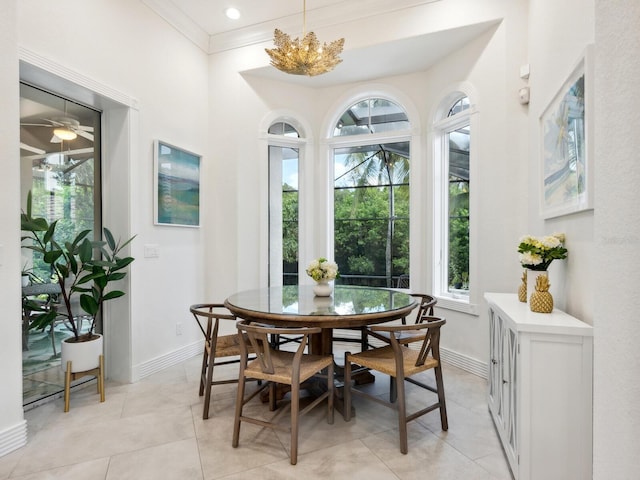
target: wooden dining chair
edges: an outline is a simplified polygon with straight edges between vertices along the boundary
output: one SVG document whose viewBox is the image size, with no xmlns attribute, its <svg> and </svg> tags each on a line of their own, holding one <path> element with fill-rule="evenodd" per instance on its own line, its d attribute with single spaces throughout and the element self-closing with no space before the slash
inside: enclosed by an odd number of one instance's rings
<svg viewBox="0 0 640 480">
<path fill-rule="evenodd" d="M 428 317 L 424 322 L 411 325 L 379 326 L 370 327 L 373 332 L 385 332 L 389 334 L 390 343 L 380 348 L 372 349 L 353 354 L 346 352 L 344 371 L 344 420 L 350 422 L 351 416 L 352 395 L 364 397 L 396 410 L 398 415 L 401 454 L 406 454 L 408 450 L 407 431 L 408 422 L 439 408 L 442 431 L 448 430 L 448 423 L 439 348 L 440 329 L 447 321 L 440 318 Z M 378 371 L 394 379 L 397 390 L 397 399 L 393 401 L 386 401 L 382 398 L 357 389 L 352 383 L 352 364 Z M 414 384 L 437 394 L 437 401 L 411 414 L 407 414 L 406 404 L 405 381 Z M 431 369 L 435 372 L 435 387 L 416 380 L 413 376 Z M 423 334 L 423 339 L 413 335 L 401 339 L 398 334 L 405 330 Z M 420 343 L 420 349 L 409 348 L 410 343 Z"/>
<path fill-rule="evenodd" d="M 414 320 L 414 324 L 422 323 L 427 318 L 434 318 L 434 307 L 438 300 L 433 296 L 428 294 L 414 293 L 410 293 L 411 296 L 419 299 L 420 301 Z M 390 343 L 389 333 L 385 331 L 380 331 L 367 328 L 367 334 L 386 343 Z M 418 341 L 424 337 L 424 332 L 418 331 L 404 330 L 402 333 L 396 334 L 404 337 L 409 336 L 416 336 Z M 404 316 L 401 320 L 402 325 L 407 325 L 407 318 Z"/>
<path fill-rule="evenodd" d="M 326 399 L 328 404 L 328 423 L 332 425 L 334 418 L 333 355 L 325 355 L 305 354 L 304 351 L 309 341 L 310 335 L 322 333 L 320 327 L 281 328 L 251 324 L 241 320 L 237 324 L 241 353 L 241 357 L 232 446 L 238 448 L 241 422 L 247 422 L 261 426 L 291 432 L 290 461 L 294 466 L 297 462 L 299 418 Z M 290 424 L 284 424 L 246 416 L 242 413 L 244 405 L 265 389 L 269 389 L 269 404 L 271 412 L 276 409 L 276 384 L 284 384 L 291 386 L 290 405 Z M 315 376 L 326 379 L 326 390 L 300 411 L 299 403 L 301 383 Z M 274 349 L 270 343 L 269 337 L 274 334 L 285 335 L 294 335 L 300 338 L 300 342 L 295 352 Z M 259 379 L 267 382 L 245 397 L 245 383 L 246 379 Z M 250 351 L 256 351 L 257 358 L 250 361 L 248 357 Z"/>
<path fill-rule="evenodd" d="M 190 305 L 190 311 L 193 315 L 204 337 L 204 346 L 201 366 L 199 392 L 199 397 L 204 395 L 203 418 L 208 420 L 212 385 L 236 383 L 238 378 L 220 380 L 214 380 L 214 368 L 218 366 L 240 362 L 240 343 L 237 333 L 222 335 L 218 335 L 221 321 L 236 321 L 237 317 L 227 310 L 223 304 L 217 303 L 206 303 Z M 219 358 L 227 358 L 227 360 L 215 360 Z"/>
</svg>

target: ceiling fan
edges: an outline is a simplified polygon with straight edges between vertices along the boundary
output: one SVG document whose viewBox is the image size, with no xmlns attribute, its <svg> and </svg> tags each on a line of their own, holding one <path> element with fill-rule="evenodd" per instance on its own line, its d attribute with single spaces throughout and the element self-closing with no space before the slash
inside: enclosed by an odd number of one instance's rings
<svg viewBox="0 0 640 480">
<path fill-rule="evenodd" d="M 52 128 L 53 129 L 52 133 L 53 135 L 50 141 L 52 143 L 60 143 L 64 140 L 68 141 L 76 138 L 80 136 L 92 142 L 94 142 L 93 127 L 89 126 L 81 125 L 77 119 L 67 116 L 48 119 L 43 119 L 44 121 L 50 123 L 21 123 L 21 126 L 42 127 Z"/>
</svg>

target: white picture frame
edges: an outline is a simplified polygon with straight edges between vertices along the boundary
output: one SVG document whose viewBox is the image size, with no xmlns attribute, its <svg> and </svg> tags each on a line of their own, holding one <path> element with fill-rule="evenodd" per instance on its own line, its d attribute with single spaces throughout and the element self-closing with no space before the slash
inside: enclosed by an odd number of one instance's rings
<svg viewBox="0 0 640 480">
<path fill-rule="evenodd" d="M 543 218 L 547 219 L 586 210 L 593 209 L 592 123 L 593 93 L 593 47 L 589 45 L 575 67 L 544 110 L 540 117 L 541 147 L 540 176 L 540 213 Z"/>
</svg>

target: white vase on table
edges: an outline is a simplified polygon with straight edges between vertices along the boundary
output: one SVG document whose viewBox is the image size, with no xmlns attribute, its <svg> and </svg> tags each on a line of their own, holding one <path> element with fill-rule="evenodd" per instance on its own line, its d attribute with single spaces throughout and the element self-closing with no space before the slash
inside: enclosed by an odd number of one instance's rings
<svg viewBox="0 0 640 480">
<path fill-rule="evenodd" d="M 332 286 L 328 280 L 320 280 L 314 285 L 313 290 L 315 295 L 321 297 L 326 297 L 331 295 L 333 290 Z"/>
</svg>

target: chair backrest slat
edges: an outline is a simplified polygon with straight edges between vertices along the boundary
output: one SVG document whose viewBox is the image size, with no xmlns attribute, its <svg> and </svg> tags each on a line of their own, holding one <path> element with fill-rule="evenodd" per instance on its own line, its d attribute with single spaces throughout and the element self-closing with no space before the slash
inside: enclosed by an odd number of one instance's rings
<svg viewBox="0 0 640 480">
<path fill-rule="evenodd" d="M 424 321 L 424 317 L 427 316 L 433 317 L 434 313 L 434 307 L 437 303 L 437 299 L 431 295 L 423 294 L 411 294 L 412 296 L 421 298 L 420 304 L 416 315 L 416 319 L 415 323 L 421 323 Z"/>
<path fill-rule="evenodd" d="M 263 332 L 247 331 L 246 335 L 256 353 L 256 357 L 260 364 L 261 370 L 265 373 L 273 374 L 275 372 L 271 355 L 271 349 L 269 340 L 266 333 Z"/>
<path fill-rule="evenodd" d="M 283 335 L 292 334 L 300 336 L 300 341 L 294 356 L 293 363 L 299 365 L 300 360 L 308 343 L 308 339 L 311 334 L 316 334 L 321 332 L 321 328 L 315 327 L 281 328 L 272 326 L 267 326 L 259 324 L 251 324 L 244 320 L 239 320 L 236 325 L 239 332 L 240 344 L 242 355 L 246 357 L 248 350 L 247 341 L 253 347 L 263 373 L 270 374 L 274 374 L 274 368 L 272 354 L 275 350 L 272 346 L 268 336 L 274 334 Z"/>
</svg>

